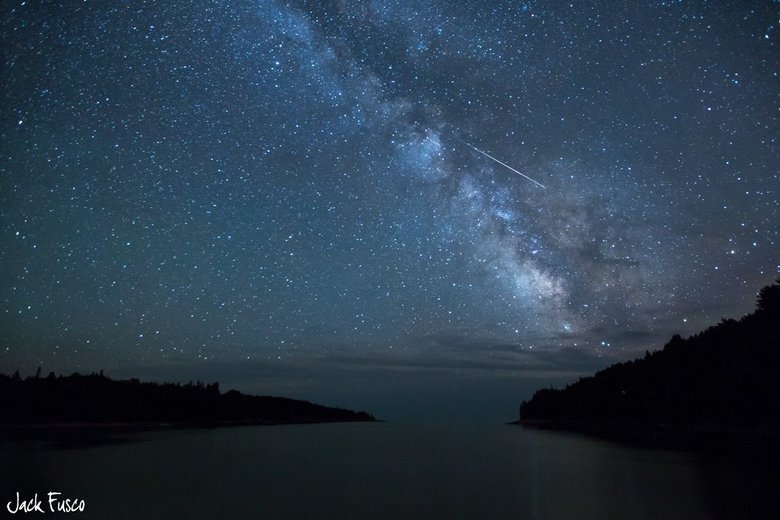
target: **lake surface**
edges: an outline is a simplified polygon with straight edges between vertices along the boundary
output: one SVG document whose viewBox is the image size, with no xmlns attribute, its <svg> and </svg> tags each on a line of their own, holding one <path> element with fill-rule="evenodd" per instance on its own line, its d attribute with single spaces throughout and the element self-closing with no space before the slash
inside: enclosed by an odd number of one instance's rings
<svg viewBox="0 0 780 520">
<path fill-rule="evenodd" d="M 45 493 L 59 490 L 64 496 L 85 499 L 86 512 L 70 514 L 70 518 L 499 518 L 688 519 L 705 518 L 780 518 L 776 497 L 779 482 L 777 460 L 756 456 L 716 456 L 629 447 L 573 434 L 530 430 L 515 426 L 473 427 L 379 423 L 352 423 L 152 432 L 123 435 L 129 442 L 63 449 L 38 441 L 0 441 L 0 499 L 4 514 L 7 501 L 16 501 L 16 491 L 29 500 L 36 491 L 46 507 Z M 39 516 L 16 514 L 18 518 Z"/>
</svg>

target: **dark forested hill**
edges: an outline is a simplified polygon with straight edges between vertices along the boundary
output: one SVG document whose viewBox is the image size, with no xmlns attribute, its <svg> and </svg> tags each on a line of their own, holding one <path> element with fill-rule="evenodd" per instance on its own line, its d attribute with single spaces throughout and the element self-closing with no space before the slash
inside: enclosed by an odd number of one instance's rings
<svg viewBox="0 0 780 520">
<path fill-rule="evenodd" d="M 644 427 L 691 427 L 712 430 L 780 430 L 780 282 L 760 290 L 757 310 L 739 320 L 727 319 L 686 340 L 676 335 L 661 350 L 646 354 L 644 358 L 613 365 L 589 377 L 583 378 L 561 390 L 545 389 L 537 391 L 530 401 L 523 402 L 520 409 L 520 423 L 575 424 L 595 423 Z"/>
<path fill-rule="evenodd" d="M 22 379 L 17 373 L 12 376 L 0 375 L 0 424 L 75 423 L 153 423 L 198 424 L 245 423 L 275 424 L 375 420 L 367 413 L 323 406 L 304 401 L 284 398 L 245 395 L 233 390 L 221 394 L 218 384 L 171 384 L 143 383 L 137 380 L 113 380 L 100 374 L 84 375 L 74 374 L 66 377 L 50 374 L 46 377 L 35 376 Z"/>
</svg>

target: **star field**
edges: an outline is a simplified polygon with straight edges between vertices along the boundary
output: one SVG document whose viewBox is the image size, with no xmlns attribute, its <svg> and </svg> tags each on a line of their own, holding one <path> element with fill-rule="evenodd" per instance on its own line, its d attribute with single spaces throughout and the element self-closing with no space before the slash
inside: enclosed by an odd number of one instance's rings
<svg viewBox="0 0 780 520">
<path fill-rule="evenodd" d="M 316 397 L 334 375 L 356 393 L 366 372 L 386 378 L 390 393 L 399 373 L 428 374 L 457 386 L 458 378 L 555 378 L 585 371 L 659 347 L 674 333 L 690 334 L 723 318 L 751 311 L 758 288 L 775 280 L 780 269 L 778 213 L 779 5 L 775 2 L 643 2 L 609 6 L 601 2 L 293 1 L 223 2 L 8 2 L 1 8 L 2 86 L 0 146 L 0 368 L 8 370 L 114 370 L 184 379 L 199 375 Z M 540 187 L 468 147 L 467 142 L 546 186 Z"/>
</svg>

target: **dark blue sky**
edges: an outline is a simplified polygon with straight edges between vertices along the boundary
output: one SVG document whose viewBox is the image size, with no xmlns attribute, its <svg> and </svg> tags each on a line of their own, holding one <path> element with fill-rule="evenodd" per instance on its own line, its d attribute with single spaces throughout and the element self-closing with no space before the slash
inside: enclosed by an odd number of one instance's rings
<svg viewBox="0 0 780 520">
<path fill-rule="evenodd" d="M 780 265 L 778 238 L 780 63 L 777 2 L 603 2 L 339 1 L 5 2 L 1 19 L 2 77 L 0 147 L 0 370 L 106 370 L 110 375 L 171 380 L 219 380 L 225 386 L 362 408 L 390 417 L 459 416 L 510 417 L 536 387 L 564 381 L 662 346 L 673 333 L 687 334 L 752 309 L 757 290 L 776 279 Z M 473 149 L 477 148 L 543 185 L 544 189 Z"/>
</svg>

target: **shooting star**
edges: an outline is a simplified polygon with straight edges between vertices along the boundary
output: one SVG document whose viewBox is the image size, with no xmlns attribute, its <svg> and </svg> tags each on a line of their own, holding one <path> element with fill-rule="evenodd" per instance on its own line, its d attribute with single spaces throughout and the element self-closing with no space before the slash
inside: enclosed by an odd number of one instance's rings
<svg viewBox="0 0 780 520">
<path fill-rule="evenodd" d="M 541 188 L 546 189 L 546 186 L 540 183 L 528 176 L 519 171 L 496 158 L 472 145 L 471 144 L 456 137 L 457 140 L 466 145 L 477 152 L 485 156 L 517 174 L 532 182 Z"/>
</svg>

